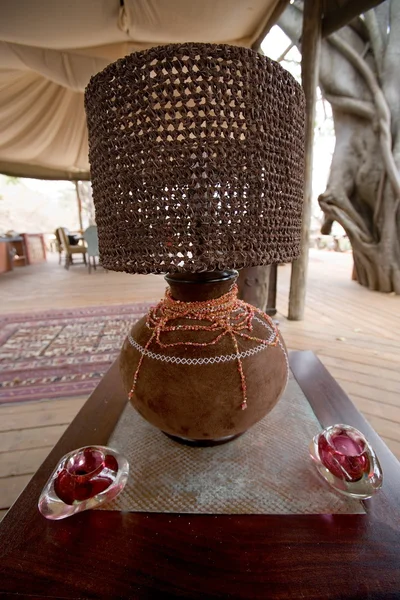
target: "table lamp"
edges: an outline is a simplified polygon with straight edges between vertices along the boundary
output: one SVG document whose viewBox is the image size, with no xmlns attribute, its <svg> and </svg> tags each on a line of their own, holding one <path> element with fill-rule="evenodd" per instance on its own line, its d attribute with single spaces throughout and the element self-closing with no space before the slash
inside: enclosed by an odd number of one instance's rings
<svg viewBox="0 0 400 600">
<path fill-rule="evenodd" d="M 132 328 L 121 350 L 120 365 L 122 380 L 133 406 L 148 421 L 176 440 L 200 446 L 226 442 L 241 434 L 271 411 L 283 392 L 288 378 L 288 357 L 280 333 L 267 315 L 237 298 L 237 268 L 292 261 L 299 255 L 303 191 L 304 149 L 304 97 L 300 85 L 279 64 L 251 50 L 225 45 L 187 43 L 161 46 L 126 56 L 92 77 L 85 94 L 89 141 L 89 155 L 101 259 L 105 269 L 133 273 L 165 273 L 168 286 L 165 298 Z"/>
</svg>

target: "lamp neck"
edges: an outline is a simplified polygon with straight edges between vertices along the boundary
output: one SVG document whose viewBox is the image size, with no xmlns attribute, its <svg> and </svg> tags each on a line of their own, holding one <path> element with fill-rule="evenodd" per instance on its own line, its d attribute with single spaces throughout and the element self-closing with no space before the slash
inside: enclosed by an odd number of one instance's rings
<svg viewBox="0 0 400 600">
<path fill-rule="evenodd" d="M 165 279 L 170 286 L 172 297 L 177 300 L 189 302 L 204 301 L 217 298 L 228 292 L 238 277 L 238 272 L 235 270 L 225 270 L 223 271 L 209 271 L 194 273 L 187 272 L 170 274 L 166 275 Z"/>
</svg>

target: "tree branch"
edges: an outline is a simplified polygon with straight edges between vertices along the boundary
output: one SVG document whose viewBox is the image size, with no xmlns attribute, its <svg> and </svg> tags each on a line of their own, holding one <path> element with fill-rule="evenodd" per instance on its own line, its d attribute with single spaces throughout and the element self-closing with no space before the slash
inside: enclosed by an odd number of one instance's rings
<svg viewBox="0 0 400 600">
<path fill-rule="evenodd" d="M 362 16 L 358 16 L 349 23 L 348 22 L 348 27 L 354 31 L 360 38 L 366 44 L 369 40 L 369 34 L 366 26 L 364 20 L 360 17 Z"/>
<path fill-rule="evenodd" d="M 319 196 L 318 201 L 325 214 L 329 213 L 336 221 L 334 214 L 336 209 L 340 212 L 341 218 L 340 222 L 344 228 L 350 227 L 349 228 L 360 240 L 366 244 L 371 244 L 373 241 L 360 214 L 356 211 L 349 200 L 346 195 L 334 193 L 333 191 L 329 189 Z M 351 225 L 346 225 L 351 222 Z"/>
<path fill-rule="evenodd" d="M 392 1 L 385 2 L 388 6 L 390 18 L 390 28 L 386 33 L 386 49 L 384 54 L 382 72 L 382 88 L 386 98 L 387 103 L 391 111 L 392 118 L 391 129 L 393 138 L 396 140 L 399 133 L 400 123 L 400 106 L 399 99 L 400 77 L 399 69 L 400 57 L 400 47 L 399 43 L 400 29 L 400 4 L 398 0 Z"/>
<path fill-rule="evenodd" d="M 373 106 L 371 102 L 366 101 L 349 97 L 338 96 L 324 92 L 325 99 L 332 104 L 333 107 L 339 110 L 353 114 L 359 117 L 371 120 L 375 117 L 375 111 Z"/>
<path fill-rule="evenodd" d="M 373 72 L 367 64 L 354 49 L 337 34 L 333 34 L 327 39 L 331 44 L 340 51 L 359 72 L 363 77 L 367 84 L 372 94 L 378 115 L 378 120 L 380 131 L 379 136 L 384 164 L 390 182 L 396 198 L 396 202 L 395 213 L 400 202 L 400 180 L 392 152 L 391 115 L 384 95 Z"/>
<path fill-rule="evenodd" d="M 339 206 L 332 204 L 326 204 L 322 201 L 320 201 L 321 208 L 335 221 L 341 224 L 348 234 L 354 238 L 363 249 L 364 253 L 368 254 L 374 246 L 370 242 L 366 240 L 364 234 L 360 229 Z"/>
<path fill-rule="evenodd" d="M 277 62 L 280 63 L 290 51 L 295 45 L 294 41 L 293 43 L 292 41 L 291 43 L 285 50 L 277 59 Z"/>
<path fill-rule="evenodd" d="M 302 27 L 302 12 L 296 5 L 289 4 L 286 9 L 282 14 L 279 19 L 278 24 L 282 30 L 295 44 L 299 50 L 301 46 L 300 39 L 301 41 Z"/>
<path fill-rule="evenodd" d="M 378 219 L 382 204 L 383 199 L 383 195 L 386 178 L 386 174 L 383 170 L 381 177 L 378 188 L 376 201 L 374 209 L 373 220 L 374 224 L 377 224 Z"/>
<path fill-rule="evenodd" d="M 387 32 L 389 24 L 389 13 L 390 3 L 391 2 L 387 1 L 382 3 L 375 7 L 375 12 L 382 40 L 387 40 Z"/>
<path fill-rule="evenodd" d="M 384 45 L 379 25 L 376 14 L 374 10 L 369 10 L 364 15 L 364 21 L 366 26 L 368 30 L 370 42 L 374 55 L 377 68 L 379 76 L 382 74 L 383 63 L 384 49 Z"/>
</svg>

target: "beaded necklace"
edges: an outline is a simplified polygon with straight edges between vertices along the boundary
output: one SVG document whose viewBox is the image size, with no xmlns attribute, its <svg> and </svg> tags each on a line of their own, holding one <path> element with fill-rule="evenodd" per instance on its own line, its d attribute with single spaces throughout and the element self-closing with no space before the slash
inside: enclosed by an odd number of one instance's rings
<svg viewBox="0 0 400 600">
<path fill-rule="evenodd" d="M 227 293 L 215 299 L 205 301 L 187 302 L 177 300 L 172 297 L 171 290 L 167 288 L 164 298 L 154 307 L 150 308 L 147 317 L 147 325 L 152 333 L 143 350 L 134 375 L 132 387 L 128 395 L 129 399 L 133 397 L 143 360 L 150 346 L 154 342 L 162 349 L 180 346 L 208 347 L 216 344 L 225 336 L 230 336 L 235 351 L 242 392 L 242 402 L 240 406 L 243 411 L 247 408 L 247 391 L 246 380 L 243 370 L 241 354 L 238 345 L 237 338 L 243 338 L 267 346 L 275 346 L 280 343 L 279 331 L 269 316 L 259 309 L 237 298 L 238 288 L 236 284 Z M 182 341 L 165 343 L 161 339 L 161 333 L 197 331 L 215 333 L 215 337 L 211 340 L 206 342 Z M 266 321 L 273 333 L 269 339 L 265 340 L 252 335 L 254 317 L 258 321 L 256 314 L 260 316 Z M 178 320 L 186 320 L 193 321 L 193 324 L 174 324 Z"/>
</svg>

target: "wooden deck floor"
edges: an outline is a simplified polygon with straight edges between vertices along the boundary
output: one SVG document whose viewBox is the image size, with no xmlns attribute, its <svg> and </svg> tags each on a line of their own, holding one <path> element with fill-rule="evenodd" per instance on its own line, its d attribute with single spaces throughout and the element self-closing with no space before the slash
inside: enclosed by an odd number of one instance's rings
<svg viewBox="0 0 400 600">
<path fill-rule="evenodd" d="M 286 319 L 290 271 L 290 266 L 280 267 L 278 277 L 278 302 L 280 327 L 289 349 L 310 349 L 314 351 L 396 455 L 400 459 L 400 297 L 370 292 L 351 281 L 352 260 L 350 255 L 315 251 L 311 251 L 310 257 L 306 317 L 303 322 L 291 322 Z M 54 256 L 50 256 L 47 264 L 18 269 L 0 276 L 0 313 L 36 311 L 51 308 L 63 308 L 158 300 L 163 293 L 165 286 L 162 276 L 133 276 L 99 270 L 89 276 L 85 268 L 77 264 L 68 271 L 58 265 Z M 87 398 L 75 398 L 0 407 L 0 519 L 47 455 Z"/>
</svg>

